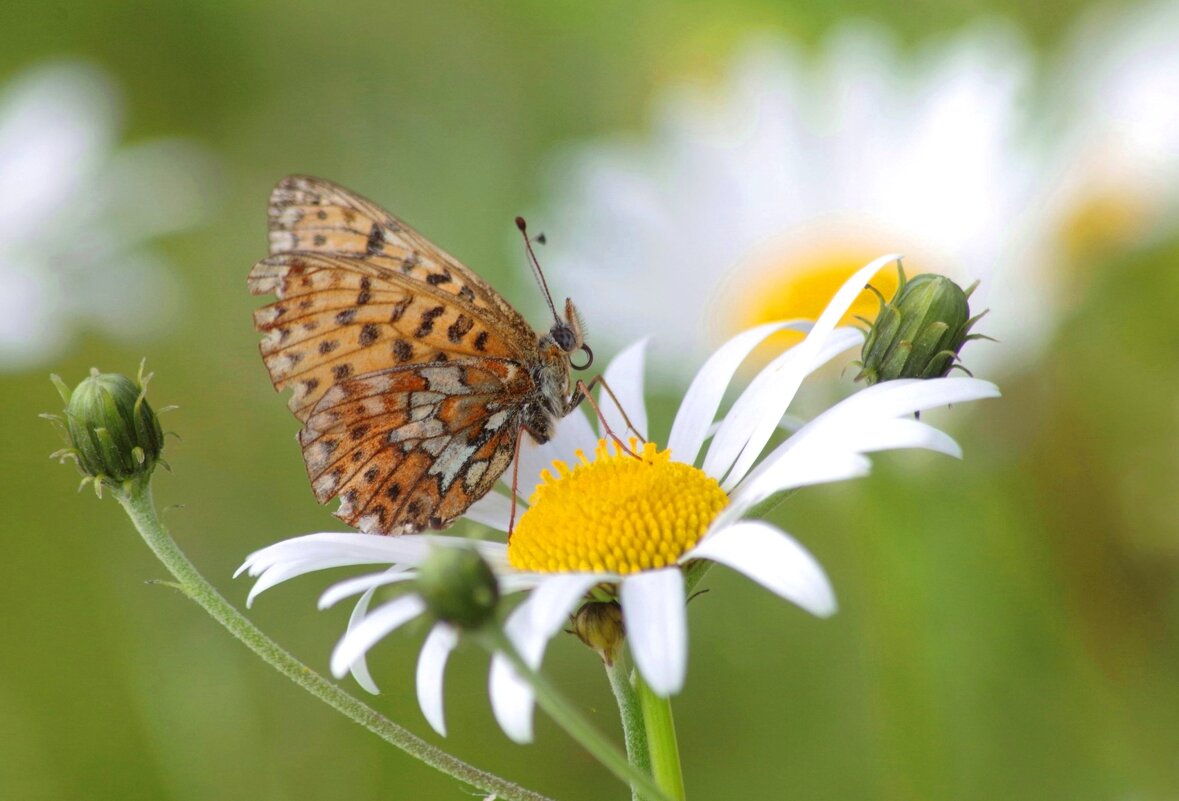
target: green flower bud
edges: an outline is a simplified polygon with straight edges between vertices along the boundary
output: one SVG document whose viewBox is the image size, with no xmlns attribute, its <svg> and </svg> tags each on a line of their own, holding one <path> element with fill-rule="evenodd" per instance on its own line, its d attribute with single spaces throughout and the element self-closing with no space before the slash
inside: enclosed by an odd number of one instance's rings
<svg viewBox="0 0 1179 801">
<path fill-rule="evenodd" d="M 985 337 L 968 331 L 986 312 L 970 317 L 969 298 L 979 282 L 964 290 L 948 278 L 935 274 L 921 274 L 908 281 L 902 268 L 898 265 L 900 280 L 897 291 L 889 303 L 878 293 L 881 308 L 874 322 L 863 320 L 868 326 L 859 364 L 861 369 L 855 380 L 864 380 L 869 384 L 901 378 L 943 378 L 955 367 L 966 371 L 958 362 L 959 351 L 966 341 Z"/>
<path fill-rule="evenodd" d="M 437 547 L 421 565 L 416 583 L 417 590 L 435 618 L 465 629 L 477 629 L 493 616 L 499 599 L 498 583 L 493 572 L 484 559 L 472 547 Z"/>
<path fill-rule="evenodd" d="M 157 416 L 146 399 L 146 382 L 141 365 L 138 382 L 116 373 L 102 374 L 95 368 L 71 393 L 59 376 L 50 376 L 67 404 L 64 416 L 42 415 L 57 423 L 65 435 L 69 446 L 52 455 L 59 459 L 74 458 L 84 476 L 83 484 L 92 480 L 100 497 L 103 484 L 118 486 L 133 480 L 146 480 L 161 460 L 164 435 Z"/>
<path fill-rule="evenodd" d="M 607 666 L 612 666 L 625 639 L 625 632 L 621 607 L 617 602 L 591 602 L 583 605 L 574 615 L 572 621 L 572 631 L 585 644 L 596 651 Z"/>
</svg>

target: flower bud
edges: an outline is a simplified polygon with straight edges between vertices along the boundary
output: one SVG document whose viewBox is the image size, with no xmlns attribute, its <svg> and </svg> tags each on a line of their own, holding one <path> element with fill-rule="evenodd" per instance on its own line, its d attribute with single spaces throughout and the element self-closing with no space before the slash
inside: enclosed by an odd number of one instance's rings
<svg viewBox="0 0 1179 801">
<path fill-rule="evenodd" d="M 612 666 L 625 638 L 625 632 L 621 608 L 617 602 L 591 602 L 583 605 L 574 615 L 572 621 L 572 631 L 582 642 L 597 652 L 607 666 Z"/>
<path fill-rule="evenodd" d="M 498 583 L 493 572 L 484 559 L 472 547 L 436 547 L 421 566 L 415 586 L 432 614 L 437 619 L 465 629 L 476 629 L 492 617 L 499 599 Z"/>
<path fill-rule="evenodd" d="M 146 479 L 161 460 L 164 435 L 157 416 L 146 399 L 146 382 L 141 368 L 138 382 L 116 373 L 100 373 L 96 368 L 70 393 L 59 377 L 51 376 L 67 403 L 63 426 L 69 446 L 53 456 L 74 458 L 88 480 L 93 480 L 97 491 L 101 492 L 102 484 L 119 485 L 134 479 Z M 62 419 L 50 417 L 60 423 Z"/>
<path fill-rule="evenodd" d="M 898 266 L 900 277 L 899 287 L 889 303 L 880 294 L 880 311 L 867 330 L 859 364 L 861 369 L 855 380 L 865 380 L 869 384 L 901 378 L 943 378 L 956 366 L 964 370 L 957 362 L 960 349 L 967 341 L 984 336 L 969 334 L 970 328 L 984 315 L 970 316 L 969 297 L 977 286 L 977 282 L 965 291 L 945 276 L 929 273 L 906 280 L 903 269 Z"/>
</svg>

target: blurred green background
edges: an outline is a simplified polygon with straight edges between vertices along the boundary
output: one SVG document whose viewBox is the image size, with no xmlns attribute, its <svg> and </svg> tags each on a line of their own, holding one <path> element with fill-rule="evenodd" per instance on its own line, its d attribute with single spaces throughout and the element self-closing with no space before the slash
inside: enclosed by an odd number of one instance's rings
<svg viewBox="0 0 1179 801">
<path fill-rule="evenodd" d="M 157 476 L 156 493 L 174 535 L 196 564 L 239 605 L 250 584 L 229 577 L 248 552 L 290 535 L 339 527 L 309 493 L 290 417 L 261 367 L 244 274 L 265 252 L 265 202 L 273 182 L 292 171 L 326 176 L 382 202 L 477 270 L 526 309 L 534 291 L 512 240 L 511 216 L 543 207 L 543 165 L 554 150 L 589 137 L 644 130 L 650 101 L 669 80 L 719 72 L 745 34 L 768 29 L 814 44 L 848 18 L 878 22 L 914 44 L 997 14 L 1016 23 L 1045 59 L 1088 6 L 1079 2 L 877 2 L 508 3 L 106 2 L 83 4 L 9 2 L 0 13 L 0 83 L 50 58 L 82 58 L 107 70 L 125 98 L 124 144 L 184 136 L 211 156 L 204 219 L 151 244 L 171 265 L 177 300 L 164 331 L 127 340 L 87 326 L 51 357 L 0 372 L 4 552 L 0 580 L 5 635 L 0 650 L 0 799 L 185 799 L 466 798 L 469 791 L 387 747 L 274 674 L 177 593 L 146 582 L 165 575 L 113 502 L 73 493 L 75 473 L 44 458 L 60 444 L 36 413 L 61 407 L 45 376 L 52 370 L 74 384 L 91 365 L 131 373 L 148 356 L 154 403 L 181 405 L 165 422 L 183 438 L 168 445 L 174 472 Z M 842 602 L 838 616 L 819 622 L 726 571 L 714 571 L 709 594 L 692 605 L 689 682 L 675 709 L 691 798 L 1168 800 L 1179 796 L 1179 599 L 1175 587 L 1179 533 L 1179 335 L 1173 321 L 1179 290 L 1179 229 L 1099 259 L 1038 364 L 1000 378 L 1005 399 L 980 405 L 955 425 L 964 463 L 907 454 L 880 457 L 869 479 L 801 492 L 774 517 L 820 557 Z M 461 647 L 447 672 L 448 748 L 467 759 L 561 799 L 626 798 L 625 790 L 540 715 L 535 745 L 512 745 L 491 720 L 486 699 L 486 659 L 474 647 Z M 348 610 L 315 611 L 323 579 L 308 577 L 262 596 L 250 616 L 318 670 L 345 624 Z M 378 709 L 434 741 L 412 695 L 420 630 L 400 633 L 374 651 Z M 603 728 L 616 732 L 616 715 L 603 673 L 580 643 L 558 639 L 545 666 Z"/>
</svg>

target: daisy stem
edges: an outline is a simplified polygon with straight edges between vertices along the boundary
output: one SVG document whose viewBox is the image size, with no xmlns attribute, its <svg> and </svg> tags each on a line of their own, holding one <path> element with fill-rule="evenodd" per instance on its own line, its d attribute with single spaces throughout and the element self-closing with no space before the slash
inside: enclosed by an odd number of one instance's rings
<svg viewBox="0 0 1179 801">
<path fill-rule="evenodd" d="M 619 655 L 610 663 L 604 663 L 609 681 L 619 708 L 627 754 L 630 764 L 646 774 L 651 772 L 650 758 L 642 716 L 635 689 L 630 678 L 630 671 Z M 642 801 L 638 788 L 632 785 L 633 801 Z"/>
<path fill-rule="evenodd" d="M 638 790 L 646 801 L 673 801 L 655 783 L 650 775 L 629 762 L 617 747 L 604 735 L 540 673 L 529 666 L 519 654 L 515 646 L 500 627 L 489 624 L 480 631 L 484 646 L 490 653 L 500 652 L 506 657 L 519 675 L 531 685 L 538 703 L 559 726 L 619 779 Z"/>
<path fill-rule="evenodd" d="M 479 769 L 427 743 L 382 715 L 308 667 L 267 636 L 234 607 L 202 576 L 159 521 L 148 482 L 128 483 L 126 487 L 112 491 L 150 548 L 177 580 L 177 589 L 199 605 L 263 660 L 307 691 L 344 715 L 408 754 L 445 774 L 498 798 L 516 801 L 553 801 L 546 797 Z"/>
<path fill-rule="evenodd" d="M 645 681 L 639 672 L 635 671 L 634 676 L 645 729 L 651 764 L 654 778 L 663 794 L 675 801 L 684 801 L 686 797 L 670 699 L 658 696 Z"/>
</svg>

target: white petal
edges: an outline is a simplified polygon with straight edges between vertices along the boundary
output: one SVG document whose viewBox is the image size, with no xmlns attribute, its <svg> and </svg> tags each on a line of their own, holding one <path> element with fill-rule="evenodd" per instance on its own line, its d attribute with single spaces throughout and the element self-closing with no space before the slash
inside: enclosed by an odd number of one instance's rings
<svg viewBox="0 0 1179 801">
<path fill-rule="evenodd" d="M 333 566 L 342 566 L 351 562 L 338 562 L 334 565 L 326 563 L 322 560 L 312 560 L 304 559 L 275 565 L 264 570 L 247 595 L 246 605 L 249 609 L 258 595 L 274 586 L 287 580 L 307 573 Z"/>
<path fill-rule="evenodd" d="M 644 338 L 626 348 L 611 360 L 603 375 L 603 379 L 622 407 L 621 411 L 605 389 L 600 393 L 598 403 L 606 424 L 624 441 L 628 441 L 633 432 L 629 433 L 623 413 L 641 438 L 647 439 L 647 417 L 643 393 L 645 352 L 649 338 Z M 606 437 L 604 422 L 599 420 L 599 436 Z"/>
<path fill-rule="evenodd" d="M 329 608 L 341 600 L 350 596 L 390 584 L 415 578 L 418 573 L 410 569 L 402 567 L 394 567 L 380 573 L 366 575 L 347 579 L 330 586 L 321 596 L 318 602 L 318 608 L 322 610 Z"/>
<path fill-rule="evenodd" d="M 532 715 L 535 699 L 531 686 L 519 676 L 502 654 L 496 653 L 492 659 L 489 678 L 489 694 L 493 710 L 497 721 L 507 736 L 515 742 L 522 744 L 530 743 L 533 738 Z"/>
<path fill-rule="evenodd" d="M 790 451 L 805 447 L 809 452 L 839 450 L 860 453 L 899 447 L 926 447 L 955 455 L 960 454 L 957 445 L 948 437 L 924 423 L 906 418 L 916 412 L 947 404 L 998 396 L 998 389 L 992 383 L 971 378 L 944 378 L 927 380 L 901 380 L 885 382 L 861 391 L 835 405 L 804 426 L 766 458 L 754 473 L 767 469 L 775 461 Z"/>
<path fill-rule="evenodd" d="M 718 521 L 736 519 L 753 505 L 782 490 L 852 478 L 867 474 L 868 464 L 861 454 L 885 449 L 924 448 L 960 457 L 960 448 L 948 435 L 916 420 L 897 417 L 944 404 L 994 396 L 999 391 L 989 382 L 966 378 L 945 379 L 889 381 L 863 390 L 835 405 L 803 427 L 768 455 L 731 494 L 731 502 Z"/>
<path fill-rule="evenodd" d="M 743 521 L 716 531 L 685 556 L 685 558 L 704 558 L 733 568 L 780 596 L 821 617 L 832 615 L 837 607 L 833 591 L 824 571 L 815 558 L 793 538 L 771 525 L 758 521 Z"/>
<path fill-rule="evenodd" d="M 508 530 L 511 513 L 512 502 L 510 498 L 493 490 L 485 495 L 469 507 L 463 516 L 474 521 L 503 532 Z M 524 507 L 518 505 L 516 512 L 517 516 L 522 513 Z"/>
<path fill-rule="evenodd" d="M 555 574 L 536 588 L 528 599 L 516 609 L 506 625 L 506 630 L 524 659 L 533 668 L 539 668 L 546 644 L 566 623 L 570 613 L 578 604 L 591 587 L 602 581 L 602 575 L 591 573 Z"/>
<path fill-rule="evenodd" d="M 813 342 L 814 328 L 807 339 L 776 358 L 759 373 L 734 403 L 718 430 L 703 464 L 704 472 L 719 479 L 729 474 L 722 484 L 727 490 L 742 478 L 776 429 L 804 378 L 828 360 L 862 342 L 862 334 L 857 329 L 841 328 L 829 334 L 823 342 Z"/>
<path fill-rule="evenodd" d="M 575 462 L 575 452 L 580 449 L 592 457 L 598 438 L 584 412 L 578 408 L 557 423 L 556 436 L 547 443 L 537 444 L 529 435 L 521 434 L 523 438 L 520 448 L 517 495 L 523 499 L 528 500 L 540 480 L 541 470 L 552 469 L 552 462 L 559 459 L 573 466 Z M 512 468 L 508 468 L 501 480 L 511 488 Z"/>
<path fill-rule="evenodd" d="M 425 604 L 421 597 L 415 594 L 409 594 L 397 598 L 385 604 L 370 614 L 363 617 L 355 627 L 350 629 L 339 642 L 333 652 L 330 664 L 332 674 L 338 678 L 348 672 L 351 665 L 379 641 L 402 625 L 420 615 L 425 609 Z"/>
<path fill-rule="evenodd" d="M 246 571 L 253 577 L 274 566 L 285 563 L 322 561 L 329 566 L 349 564 L 396 563 L 417 564 L 428 554 L 429 537 L 418 535 L 387 537 L 356 533 L 316 533 L 282 541 L 250 554 L 234 576 Z"/>
<path fill-rule="evenodd" d="M 738 520 L 755 505 L 785 490 L 858 478 L 870 473 L 871 462 L 861 454 L 840 450 L 825 451 L 820 448 L 800 448 L 774 460 L 767 458 L 730 496 L 730 502 L 713 523 L 713 528 Z"/>
<path fill-rule="evenodd" d="M 624 577 L 621 586 L 620 597 L 629 644 L 638 668 L 652 689 L 659 695 L 665 697 L 679 692 L 683 685 L 686 666 L 687 646 L 687 630 L 683 576 L 679 567 L 642 572 Z"/>
<path fill-rule="evenodd" d="M 855 344 L 855 338 L 862 335 L 855 329 L 833 330 L 869 280 L 885 265 L 899 258 L 893 254 L 874 260 L 853 274 L 837 291 L 804 340 L 768 366 L 758 375 L 734 405 L 713 442 L 703 468 L 710 475 L 719 478 L 727 474 L 724 484 L 727 489 L 736 485 L 750 469 L 769 440 L 805 377 L 827 360 Z"/>
<path fill-rule="evenodd" d="M 677 461 L 693 464 L 715 418 L 725 391 L 739 365 L 759 345 L 772 334 L 787 328 L 799 331 L 810 331 L 810 322 L 778 322 L 766 324 L 744 331 L 730 339 L 714 352 L 697 373 L 684 396 L 674 420 L 668 442 L 668 447 Z"/>
<path fill-rule="evenodd" d="M 902 419 L 883 420 L 862 433 L 856 444 L 858 451 L 866 453 L 892 449 L 913 448 L 920 448 L 937 452 L 956 458 L 962 458 L 962 449 L 951 436 L 927 424 L 913 419 Z"/>
<path fill-rule="evenodd" d="M 816 421 L 840 407 L 845 407 L 837 414 L 870 414 L 878 418 L 896 417 L 951 404 L 1001 396 L 997 386 L 990 382 L 975 378 L 961 377 L 932 379 L 905 379 L 883 382 L 857 392 L 820 416 Z"/>
<path fill-rule="evenodd" d="M 542 573 L 509 572 L 500 577 L 499 585 L 501 594 L 506 595 L 535 588 L 550 578 L 552 574 Z"/>
<path fill-rule="evenodd" d="M 349 665 L 349 672 L 361 687 L 371 694 L 379 694 L 379 690 L 368 669 L 366 655 L 362 654 Z M 367 613 L 376 588 L 372 588 L 364 593 L 355 605 L 350 617 L 346 631 L 350 631 L 357 627 L 367 614 Z"/>
<path fill-rule="evenodd" d="M 505 544 L 479 541 L 453 536 L 425 535 L 407 535 L 392 537 L 355 533 L 318 533 L 285 540 L 250 554 L 234 576 L 245 572 L 260 577 L 248 597 L 248 604 L 261 592 L 281 582 L 306 573 L 334 567 L 383 563 L 412 567 L 421 563 L 429 554 L 431 547 L 471 547 L 483 556 L 497 573 L 508 569 Z"/>
<path fill-rule="evenodd" d="M 529 598 L 513 611 L 505 624 L 505 631 L 521 656 L 532 669 L 539 669 L 547 643 L 567 621 L 569 614 L 589 589 L 602 580 L 602 575 L 575 573 L 552 575 L 539 585 Z M 532 741 L 532 716 L 534 697 L 531 685 L 521 678 L 505 657 L 498 654 L 493 657 L 489 680 L 491 703 L 496 718 L 507 735 L 516 742 L 524 743 Z"/>
<path fill-rule="evenodd" d="M 459 639 L 457 630 L 451 626 L 440 622 L 432 628 L 422 647 L 417 665 L 416 676 L 416 685 L 419 704 L 423 714 L 433 729 L 441 735 L 446 736 L 443 708 L 443 684 L 444 670 L 449 656 L 457 644 Z"/>
</svg>

